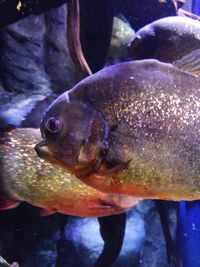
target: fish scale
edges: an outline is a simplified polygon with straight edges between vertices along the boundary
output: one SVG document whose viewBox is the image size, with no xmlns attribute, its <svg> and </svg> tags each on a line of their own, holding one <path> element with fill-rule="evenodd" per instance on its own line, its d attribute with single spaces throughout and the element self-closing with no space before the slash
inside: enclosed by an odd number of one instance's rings
<svg viewBox="0 0 200 267">
<path fill-rule="evenodd" d="M 149 58 L 155 58 L 165 62 L 172 62 L 181 58 L 196 49 L 199 49 L 200 45 L 200 22 L 191 18 L 178 16 L 172 16 L 159 19 L 143 27 L 138 31 L 136 33 L 131 42 L 129 49 L 130 54 L 134 60 Z"/>
<path fill-rule="evenodd" d="M 25 201 L 36 206 L 46 209 L 50 213 L 51 211 L 74 215 L 87 217 L 104 216 L 119 213 L 124 211 L 136 204 L 137 200 L 132 198 L 112 195 L 102 193 L 84 184 L 75 177 L 59 168 L 55 168 L 50 164 L 39 158 L 35 152 L 34 145 L 36 143 L 40 140 L 40 133 L 39 129 L 17 129 L 5 134 L 5 137 L 1 139 L 0 151 L 1 173 L 1 183 L 8 199 L 19 201 Z"/>
<path fill-rule="evenodd" d="M 43 147 L 37 146 L 39 153 L 45 159 L 49 160 L 56 159 L 57 163 L 66 169 L 70 168 L 79 179 L 93 187 L 104 192 L 125 194 L 138 197 L 177 200 L 185 199 L 190 200 L 200 198 L 200 82 L 199 76 L 182 70 L 170 64 L 166 64 L 156 60 L 140 60 L 142 61 L 127 62 L 108 67 L 85 79 L 69 91 L 58 97 L 49 108 L 42 119 L 41 128 L 46 141 L 46 153 L 43 153 Z M 60 118 L 62 124 L 71 124 L 67 129 L 67 135 L 77 129 L 81 136 L 81 128 L 77 126 L 84 122 L 80 120 L 72 120 L 73 107 L 77 107 L 75 112 L 84 115 L 81 105 L 87 105 L 91 110 L 91 118 L 87 117 L 87 124 L 91 120 L 103 120 L 109 129 L 108 136 L 97 136 L 98 132 L 90 133 L 95 135 L 98 142 L 91 144 L 87 135 L 85 138 L 88 146 L 93 146 L 94 158 L 96 162 L 101 161 L 100 168 L 88 161 L 88 174 L 86 162 L 84 168 L 85 174 L 77 171 L 82 166 L 78 159 L 79 148 L 77 146 L 73 156 L 78 160 L 69 161 L 67 157 L 63 158 L 59 152 L 64 153 L 59 135 L 66 136 L 66 145 L 68 139 L 63 130 L 53 135 L 44 127 L 50 117 Z M 108 148 L 102 157 L 102 147 L 99 143 L 104 141 L 108 142 Z M 55 146 L 54 137 L 57 141 L 57 154 L 50 155 L 51 147 Z M 102 128 L 106 126 L 99 123 Z M 90 152 L 86 148 L 85 153 Z M 78 144 L 81 140 L 76 140 Z"/>
</svg>

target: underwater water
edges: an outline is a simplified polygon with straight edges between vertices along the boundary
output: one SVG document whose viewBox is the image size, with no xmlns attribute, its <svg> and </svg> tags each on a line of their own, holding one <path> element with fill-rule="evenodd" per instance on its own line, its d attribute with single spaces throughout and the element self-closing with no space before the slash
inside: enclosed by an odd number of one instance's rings
<svg viewBox="0 0 200 267">
<path fill-rule="evenodd" d="M 49 1 L 19 0 L 0 0 L 0 257 L 0 266 L 21 267 L 163 267 L 199 267 L 199 249 L 200 245 L 199 226 L 199 189 L 200 139 L 199 135 L 200 93 L 199 83 L 200 49 L 200 2 L 196 0 L 92 0 L 57 0 Z"/>
</svg>

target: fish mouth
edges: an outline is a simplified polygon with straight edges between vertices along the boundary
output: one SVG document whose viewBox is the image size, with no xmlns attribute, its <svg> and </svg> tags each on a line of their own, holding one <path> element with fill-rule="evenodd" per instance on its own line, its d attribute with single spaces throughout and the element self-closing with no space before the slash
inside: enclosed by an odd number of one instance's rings
<svg viewBox="0 0 200 267">
<path fill-rule="evenodd" d="M 47 155 L 51 154 L 51 153 L 48 148 L 47 145 L 47 144 L 45 140 L 44 140 L 39 143 L 35 145 L 35 150 L 37 154 L 40 158 L 45 159 Z"/>
<path fill-rule="evenodd" d="M 44 140 L 39 143 L 35 145 L 35 150 L 38 156 L 48 162 L 57 167 L 60 167 L 66 170 L 67 172 L 72 174 L 78 177 L 84 177 L 88 175 L 92 172 L 94 171 L 94 169 L 98 168 L 99 164 L 96 159 L 92 160 L 87 164 L 75 164 L 72 166 L 64 162 L 58 158 L 57 158 L 55 153 L 54 153 L 49 149 L 46 141 Z"/>
<path fill-rule="evenodd" d="M 59 165 L 59 161 L 55 158 L 53 153 L 49 150 L 47 144 L 45 140 L 44 140 L 39 143 L 35 145 L 35 150 L 37 154 L 40 158 L 45 160 L 53 164 L 54 165 Z"/>
</svg>

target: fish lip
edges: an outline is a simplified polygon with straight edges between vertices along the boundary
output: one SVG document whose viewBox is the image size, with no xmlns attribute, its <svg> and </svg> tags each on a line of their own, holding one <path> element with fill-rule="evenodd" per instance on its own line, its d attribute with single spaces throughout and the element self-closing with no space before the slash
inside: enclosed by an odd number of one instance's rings
<svg viewBox="0 0 200 267">
<path fill-rule="evenodd" d="M 39 147 L 43 146 L 46 146 L 47 144 L 46 140 L 43 140 L 37 144 L 35 145 L 37 146 L 41 146 Z"/>
<path fill-rule="evenodd" d="M 40 158 L 44 158 L 45 154 L 46 154 L 45 151 L 44 147 L 48 149 L 47 146 L 47 144 L 45 140 L 42 140 L 41 142 L 35 145 L 35 150 L 37 154 Z"/>
<path fill-rule="evenodd" d="M 48 145 L 46 141 L 44 140 L 41 141 L 41 142 L 35 145 L 35 150 L 37 154 L 40 158 L 45 160 L 56 166 L 60 167 L 64 169 L 68 172 L 78 177 L 83 175 L 83 176 L 87 175 L 91 172 L 92 172 L 91 166 L 90 166 L 88 171 L 88 166 L 71 166 L 66 164 L 68 166 L 66 167 L 65 167 L 65 163 L 59 160 L 56 156 L 52 151 L 48 149 Z M 93 168 L 93 166 L 95 164 L 91 164 Z"/>
<path fill-rule="evenodd" d="M 55 157 L 53 153 L 49 150 L 47 144 L 45 140 L 44 140 L 39 143 L 35 145 L 35 150 L 38 156 L 42 159 L 56 166 L 60 166 L 59 162 Z"/>
</svg>

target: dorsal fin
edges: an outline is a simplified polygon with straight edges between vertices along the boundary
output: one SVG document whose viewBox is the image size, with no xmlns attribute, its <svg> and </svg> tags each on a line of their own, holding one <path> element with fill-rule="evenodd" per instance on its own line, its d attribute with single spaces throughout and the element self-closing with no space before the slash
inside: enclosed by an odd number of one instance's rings
<svg viewBox="0 0 200 267">
<path fill-rule="evenodd" d="M 177 67 L 186 72 L 192 73 L 192 74 L 200 76 L 200 49 L 197 49 L 186 55 L 182 58 L 173 62 L 173 65 Z"/>
</svg>

